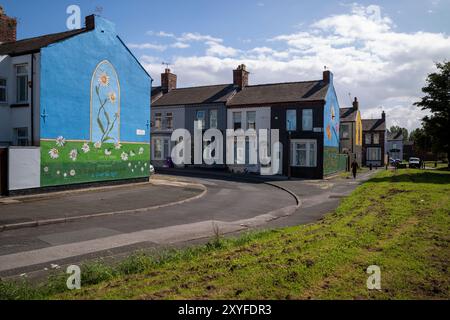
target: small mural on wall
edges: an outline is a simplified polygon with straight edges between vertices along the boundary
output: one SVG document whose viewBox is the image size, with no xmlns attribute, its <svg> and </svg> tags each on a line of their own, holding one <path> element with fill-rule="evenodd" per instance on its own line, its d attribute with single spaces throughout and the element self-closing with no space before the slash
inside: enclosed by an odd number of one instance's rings
<svg viewBox="0 0 450 320">
<path fill-rule="evenodd" d="M 120 131 L 121 95 L 119 78 L 112 64 L 107 61 L 101 61 L 93 72 L 90 91 L 90 141 L 70 140 L 70 137 L 60 136 L 55 139 L 46 139 L 41 141 L 41 183 L 42 187 L 81 183 L 149 177 L 150 145 L 145 143 L 121 142 L 120 137 Z"/>
</svg>

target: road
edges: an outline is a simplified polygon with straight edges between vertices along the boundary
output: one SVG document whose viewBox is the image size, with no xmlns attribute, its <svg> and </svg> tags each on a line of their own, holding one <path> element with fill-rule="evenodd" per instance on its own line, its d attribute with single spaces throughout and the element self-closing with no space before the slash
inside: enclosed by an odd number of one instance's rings
<svg viewBox="0 0 450 320">
<path fill-rule="evenodd" d="M 0 278 L 26 274 L 30 276 L 45 274 L 53 268 L 70 264 L 78 264 L 83 261 L 105 257 L 120 257 L 138 249 L 157 250 L 170 246 L 182 246 L 213 236 L 217 229 L 222 234 L 232 234 L 255 228 L 269 228 L 296 225 L 316 221 L 335 208 L 343 195 L 349 194 L 357 185 L 368 178 L 368 173 L 356 181 L 340 179 L 333 181 L 277 181 L 272 183 L 283 188 L 287 188 L 300 197 L 302 205 L 298 207 L 295 197 L 286 191 L 264 183 L 235 181 L 213 177 L 197 178 L 182 178 L 188 181 L 203 184 L 207 189 L 206 195 L 199 199 L 186 203 L 141 213 L 94 218 L 63 224 L 50 225 L 0 232 Z M 146 197 L 158 197 L 158 193 L 152 194 L 147 191 L 138 189 L 133 191 L 133 199 L 123 198 L 121 202 L 134 201 Z M 34 203 L 16 204 L 22 213 L 34 209 Z M 95 206 L 98 200 L 93 196 L 90 202 L 85 203 L 84 207 Z M 73 203 L 67 202 L 66 206 L 79 206 L 77 202 Z M 39 209 L 46 203 L 40 202 Z M 117 206 L 121 201 L 115 198 Z M 108 195 L 113 198 L 114 191 Z M 124 208 L 124 202 L 119 207 Z"/>
</svg>

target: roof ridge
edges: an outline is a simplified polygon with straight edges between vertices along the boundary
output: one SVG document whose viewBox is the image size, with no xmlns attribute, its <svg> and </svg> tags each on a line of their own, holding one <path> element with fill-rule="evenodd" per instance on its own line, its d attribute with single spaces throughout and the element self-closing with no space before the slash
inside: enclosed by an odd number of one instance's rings
<svg viewBox="0 0 450 320">
<path fill-rule="evenodd" d="M 195 86 L 187 87 L 177 88 L 170 91 L 170 92 L 178 90 L 192 89 L 201 88 L 215 87 L 222 86 L 230 86 L 234 84 L 218 84 L 216 85 L 209 85 Z"/>
<path fill-rule="evenodd" d="M 255 85 L 251 85 L 244 87 L 244 89 L 247 88 L 252 87 L 267 86 L 278 85 L 291 84 L 308 83 L 319 82 L 323 80 L 308 80 L 306 81 L 297 81 L 285 82 L 273 83 L 259 84 Z"/>
</svg>

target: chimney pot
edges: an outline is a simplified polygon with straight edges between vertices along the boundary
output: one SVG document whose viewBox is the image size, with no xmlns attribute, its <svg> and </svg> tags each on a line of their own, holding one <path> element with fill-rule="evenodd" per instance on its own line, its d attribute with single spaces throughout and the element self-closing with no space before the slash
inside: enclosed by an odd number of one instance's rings
<svg viewBox="0 0 450 320">
<path fill-rule="evenodd" d="M 241 89 L 249 85 L 249 73 L 246 69 L 246 65 L 242 64 L 238 66 L 236 70 L 233 70 L 233 84 Z"/>
<path fill-rule="evenodd" d="M 386 114 L 384 110 L 382 113 L 382 119 L 385 120 L 386 118 Z"/>
</svg>

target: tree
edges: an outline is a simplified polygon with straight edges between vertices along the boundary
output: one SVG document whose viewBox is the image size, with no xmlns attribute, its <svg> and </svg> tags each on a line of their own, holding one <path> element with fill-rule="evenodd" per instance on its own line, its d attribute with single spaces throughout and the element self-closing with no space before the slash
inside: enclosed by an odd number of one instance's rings
<svg viewBox="0 0 450 320">
<path fill-rule="evenodd" d="M 392 127 L 388 130 L 390 134 L 394 135 L 395 134 L 402 132 L 403 137 L 403 141 L 408 141 L 409 135 L 408 129 L 397 126 L 390 126 Z"/>
<path fill-rule="evenodd" d="M 424 110 L 430 111 L 431 115 L 427 116 L 422 119 L 423 127 L 425 134 L 431 138 L 433 149 L 438 152 L 443 152 L 447 154 L 447 158 L 450 159 L 450 61 L 444 61 L 446 62 L 436 64 L 437 72 L 429 74 L 426 81 L 426 85 L 422 90 L 425 95 L 420 101 L 414 104 Z"/>
</svg>

